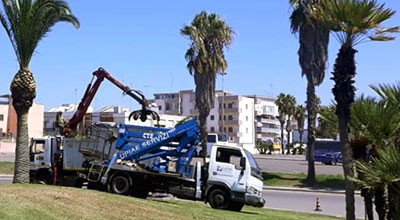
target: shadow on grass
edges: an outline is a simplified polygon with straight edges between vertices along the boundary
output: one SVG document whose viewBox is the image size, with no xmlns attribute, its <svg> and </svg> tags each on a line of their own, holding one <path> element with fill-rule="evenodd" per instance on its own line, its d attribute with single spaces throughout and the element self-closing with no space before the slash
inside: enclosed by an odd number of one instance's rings
<svg viewBox="0 0 400 220">
<path fill-rule="evenodd" d="M 340 189 L 344 189 L 344 178 L 339 175 L 317 175 L 315 182 L 311 182 L 306 179 L 308 175 L 304 174 L 292 174 L 270 173 L 264 173 L 262 174 L 265 183 L 268 182 L 268 185 L 283 186 L 305 187 L 322 188 Z"/>
<path fill-rule="evenodd" d="M 303 187 L 308 187 L 323 188 L 340 189 L 344 189 L 344 179 L 332 178 L 324 178 L 326 179 L 318 180 L 315 182 L 311 182 L 305 179 L 301 180 L 301 184 L 299 184 L 296 186 Z"/>
<path fill-rule="evenodd" d="M 289 180 L 294 181 L 299 180 L 299 181 L 302 179 L 295 177 L 284 177 L 280 175 L 271 173 L 267 173 L 263 172 L 262 175 L 264 180 L 276 179 L 277 180 Z"/>
</svg>

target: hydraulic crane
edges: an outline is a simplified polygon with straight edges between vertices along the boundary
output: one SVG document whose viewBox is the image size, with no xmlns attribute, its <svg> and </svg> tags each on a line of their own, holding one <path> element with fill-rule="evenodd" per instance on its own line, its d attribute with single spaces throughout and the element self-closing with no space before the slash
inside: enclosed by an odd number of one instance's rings
<svg viewBox="0 0 400 220">
<path fill-rule="evenodd" d="M 120 82 L 114 78 L 106 71 L 102 68 L 99 68 L 97 71 L 93 72 L 93 76 L 91 81 L 88 85 L 86 89 L 82 99 L 78 106 L 77 110 L 69 121 L 64 128 L 64 135 L 69 135 L 71 132 L 71 130 L 76 130 L 77 126 L 81 122 L 98 90 L 100 86 L 104 79 L 108 80 L 123 91 L 123 92 L 131 97 L 141 105 L 141 109 L 133 112 L 129 115 L 129 119 L 133 118 L 135 120 L 139 119 L 142 121 L 146 121 L 150 115 L 153 120 L 159 121 L 159 114 L 149 109 L 149 106 L 147 101 L 143 94 L 139 90 L 134 90 L 124 85 Z M 95 77 L 97 80 L 93 83 Z"/>
</svg>

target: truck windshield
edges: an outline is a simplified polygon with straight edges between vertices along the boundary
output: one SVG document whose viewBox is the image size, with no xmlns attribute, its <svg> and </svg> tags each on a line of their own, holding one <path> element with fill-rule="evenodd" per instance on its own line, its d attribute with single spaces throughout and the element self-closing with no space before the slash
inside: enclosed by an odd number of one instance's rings
<svg viewBox="0 0 400 220">
<path fill-rule="evenodd" d="M 251 175 L 261 180 L 263 180 L 263 179 L 260 168 L 257 163 L 253 156 L 249 151 L 245 150 L 244 150 L 247 157 L 249 161 L 251 168 Z"/>
</svg>

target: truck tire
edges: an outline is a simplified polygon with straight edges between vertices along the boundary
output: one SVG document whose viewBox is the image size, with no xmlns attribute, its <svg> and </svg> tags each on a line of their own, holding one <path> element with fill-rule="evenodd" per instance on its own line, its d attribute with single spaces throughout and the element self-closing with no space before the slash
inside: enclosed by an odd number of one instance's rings
<svg viewBox="0 0 400 220">
<path fill-rule="evenodd" d="M 242 202 L 231 201 L 228 207 L 228 210 L 233 211 L 240 212 L 244 206 L 244 203 Z"/>
<path fill-rule="evenodd" d="M 215 188 L 216 189 L 212 189 L 208 196 L 208 202 L 209 202 L 211 207 L 215 209 L 220 209 L 227 210 L 230 204 L 230 197 L 227 191 L 226 190 Z"/>
<path fill-rule="evenodd" d="M 117 175 L 115 176 L 114 176 L 109 184 L 109 188 L 111 192 L 116 194 L 123 195 L 128 195 L 130 191 L 130 184 L 129 179 L 125 176 L 121 175 Z"/>
</svg>

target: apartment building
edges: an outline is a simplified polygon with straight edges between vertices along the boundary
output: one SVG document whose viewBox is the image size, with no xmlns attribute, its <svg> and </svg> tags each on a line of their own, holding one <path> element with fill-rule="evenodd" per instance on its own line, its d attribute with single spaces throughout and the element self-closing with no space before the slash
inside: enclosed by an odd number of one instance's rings
<svg viewBox="0 0 400 220">
<path fill-rule="evenodd" d="M 157 121 L 153 120 L 148 120 L 144 122 L 137 120 L 129 120 L 129 116 L 132 111 L 128 108 L 117 106 L 106 106 L 96 111 L 94 111 L 92 107 L 89 107 L 88 111 L 79 126 L 82 127 L 87 124 L 104 123 L 117 126 L 122 123 L 143 126 L 157 126 Z M 52 108 L 48 111 L 44 113 L 45 123 L 45 134 L 55 134 L 56 132 L 55 124 L 56 118 L 56 113 L 62 111 L 64 118 L 68 121 L 72 117 L 76 110 L 78 106 L 71 104 L 66 104 L 61 106 Z M 159 123 L 160 127 L 173 128 L 175 124 L 186 117 L 181 116 L 173 115 L 160 114 L 160 119 Z"/>
<path fill-rule="evenodd" d="M 222 133 L 226 134 L 231 142 L 237 143 L 252 152 L 255 152 L 255 134 L 254 119 L 255 115 L 254 104 L 254 99 L 245 96 L 235 95 L 231 92 L 218 90 L 216 93 L 214 101 L 214 108 L 212 108 L 207 119 L 207 126 L 208 132 Z M 183 90 L 176 93 L 160 93 L 154 94 L 154 100 L 149 101 L 156 104 L 160 113 L 165 115 L 166 113 L 188 117 L 198 118 L 199 113 L 195 103 L 195 94 L 193 90 Z"/>
<path fill-rule="evenodd" d="M 262 141 L 272 141 L 277 144 L 280 144 L 280 124 L 276 117 L 278 116 L 278 107 L 275 103 L 277 97 L 273 97 L 258 95 L 252 95 L 247 97 L 254 99 L 255 117 L 254 126 L 256 131 L 255 138 L 255 142 Z"/>
</svg>

